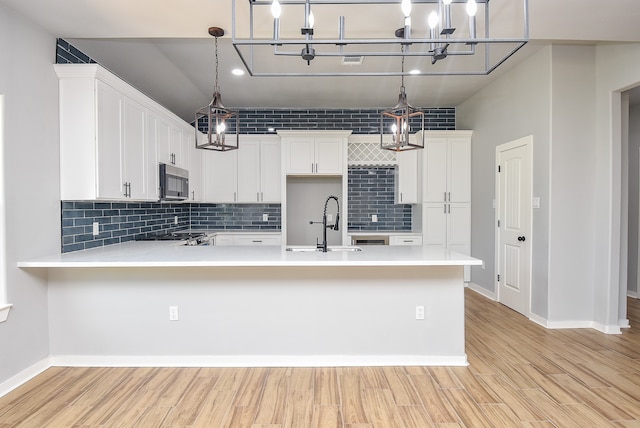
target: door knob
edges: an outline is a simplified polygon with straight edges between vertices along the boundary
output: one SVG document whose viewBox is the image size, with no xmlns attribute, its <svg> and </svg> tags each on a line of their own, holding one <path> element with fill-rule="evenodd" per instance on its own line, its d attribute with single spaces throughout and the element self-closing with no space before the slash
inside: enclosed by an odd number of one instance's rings
<svg viewBox="0 0 640 428">
<path fill-rule="evenodd" d="M 518 239 L 518 241 L 520 241 L 524 242 L 526 240 L 525 236 L 520 236 L 516 239 Z"/>
</svg>

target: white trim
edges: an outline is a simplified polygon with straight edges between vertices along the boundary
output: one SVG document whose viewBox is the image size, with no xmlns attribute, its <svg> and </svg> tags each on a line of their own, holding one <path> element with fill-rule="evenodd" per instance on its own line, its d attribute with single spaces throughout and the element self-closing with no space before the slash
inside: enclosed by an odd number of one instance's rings
<svg viewBox="0 0 640 428">
<path fill-rule="evenodd" d="M 636 299 L 640 298 L 640 296 L 638 292 L 637 291 L 633 291 L 627 290 L 627 297 L 630 297 Z M 640 275 L 637 276 L 640 278 Z M 640 267 L 640 262 L 639 265 Z"/>
<path fill-rule="evenodd" d="M 5 132 L 4 128 L 5 114 L 5 101 L 4 94 L 0 94 L 0 323 L 7 320 L 12 305 L 8 303 L 7 286 L 6 237 L 6 219 L 5 210 L 6 204 L 4 168 L 4 151 L 5 145 L 4 136 Z"/>
<path fill-rule="evenodd" d="M 630 328 L 631 327 L 630 324 L 629 319 L 620 319 L 619 322 L 619 327 L 622 329 Z"/>
<path fill-rule="evenodd" d="M 591 328 L 606 334 L 621 334 L 621 327 L 625 328 L 623 325 L 605 325 L 592 321 L 579 321 L 575 320 L 559 321 L 549 321 L 535 314 L 530 314 L 529 319 L 534 322 L 548 329 L 582 329 Z"/>
<path fill-rule="evenodd" d="M 5 322 L 8 318 L 9 313 L 11 308 L 14 305 L 10 304 L 0 304 L 0 323 Z"/>
<path fill-rule="evenodd" d="M 483 296 L 484 297 L 493 301 L 497 301 L 497 297 L 495 291 L 493 292 L 482 287 L 472 282 L 469 282 L 464 284 L 467 285 L 469 289 Z"/>
<path fill-rule="evenodd" d="M 242 355 L 218 355 L 152 356 L 120 356 L 62 355 L 50 357 L 51 365 L 56 366 L 88 367 L 92 366 L 101 367 L 320 367 L 361 366 L 468 366 L 466 354 L 459 356 L 385 355 Z"/>
<path fill-rule="evenodd" d="M 20 386 L 43 372 L 52 366 L 50 358 L 46 358 L 34 364 L 8 379 L 0 384 L 0 397 L 1 397 L 12 391 Z"/>
</svg>

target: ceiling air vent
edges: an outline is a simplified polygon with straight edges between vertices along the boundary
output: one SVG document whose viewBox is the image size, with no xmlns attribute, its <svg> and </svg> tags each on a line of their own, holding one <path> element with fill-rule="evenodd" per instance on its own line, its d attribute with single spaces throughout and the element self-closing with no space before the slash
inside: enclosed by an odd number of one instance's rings
<svg viewBox="0 0 640 428">
<path fill-rule="evenodd" d="M 363 56 L 350 55 L 346 55 L 342 57 L 342 65 L 362 65 L 364 58 Z"/>
</svg>

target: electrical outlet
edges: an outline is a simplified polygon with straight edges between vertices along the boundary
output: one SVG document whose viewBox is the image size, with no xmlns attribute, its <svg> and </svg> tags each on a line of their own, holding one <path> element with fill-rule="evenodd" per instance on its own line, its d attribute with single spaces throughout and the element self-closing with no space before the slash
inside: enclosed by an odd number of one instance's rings
<svg viewBox="0 0 640 428">
<path fill-rule="evenodd" d="M 174 216 L 174 224 L 177 225 L 178 225 L 178 216 Z"/>
<path fill-rule="evenodd" d="M 179 316 L 178 307 L 176 306 L 170 306 L 169 309 L 169 320 L 172 321 L 177 321 L 179 320 Z"/>
<path fill-rule="evenodd" d="M 268 222 L 269 221 L 269 217 L 268 213 L 263 213 L 262 217 L 262 221 L 264 222 Z"/>
<path fill-rule="evenodd" d="M 378 222 L 378 218 L 377 214 L 373 214 L 371 217 L 371 221 L 375 223 L 376 222 Z"/>
<path fill-rule="evenodd" d="M 93 222 L 93 232 L 92 230 L 93 236 L 95 236 L 99 235 L 99 223 L 97 222 Z"/>
<path fill-rule="evenodd" d="M 425 318 L 425 310 L 424 306 L 416 306 L 416 320 L 424 320 Z"/>
</svg>

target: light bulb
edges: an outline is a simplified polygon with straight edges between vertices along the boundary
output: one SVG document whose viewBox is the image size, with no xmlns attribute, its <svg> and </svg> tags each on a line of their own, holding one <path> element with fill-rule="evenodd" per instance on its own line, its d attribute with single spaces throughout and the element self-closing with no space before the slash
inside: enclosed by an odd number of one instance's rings
<svg viewBox="0 0 640 428">
<path fill-rule="evenodd" d="M 271 7 L 271 12 L 274 18 L 277 19 L 280 17 L 281 13 L 281 6 L 278 0 L 273 0 Z"/>
<path fill-rule="evenodd" d="M 435 29 L 438 26 L 440 18 L 439 19 L 438 13 L 434 10 L 429 14 L 428 19 L 428 24 L 431 29 Z"/>
<path fill-rule="evenodd" d="M 397 132 L 397 127 L 396 123 L 393 123 L 391 127 L 391 131 L 394 136 Z"/>
<path fill-rule="evenodd" d="M 216 128 L 216 132 L 217 134 L 221 134 L 225 132 L 226 128 L 225 122 L 223 120 L 222 122 L 218 124 Z"/>
<path fill-rule="evenodd" d="M 410 16 L 412 7 L 411 0 L 402 0 L 401 6 L 402 12 L 403 12 L 405 17 L 406 17 Z"/>
<path fill-rule="evenodd" d="M 477 12 L 477 4 L 475 0 L 468 0 L 466 4 L 466 11 L 469 16 L 475 16 Z"/>
<path fill-rule="evenodd" d="M 314 27 L 315 18 L 314 17 L 313 11 L 310 11 L 308 18 L 309 29 Z"/>
</svg>

